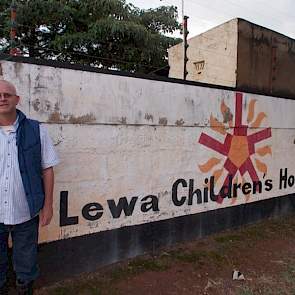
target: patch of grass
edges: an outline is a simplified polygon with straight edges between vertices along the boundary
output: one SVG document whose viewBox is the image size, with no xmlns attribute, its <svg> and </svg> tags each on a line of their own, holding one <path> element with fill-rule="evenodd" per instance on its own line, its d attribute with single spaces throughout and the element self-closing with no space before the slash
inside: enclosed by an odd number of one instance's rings
<svg viewBox="0 0 295 295">
<path fill-rule="evenodd" d="M 140 258 L 132 260 L 132 261 L 128 263 L 128 269 L 130 273 L 136 273 L 146 271 L 163 271 L 168 269 L 170 265 L 169 264 L 167 260 L 167 259 L 159 257 L 158 258 L 144 259 L 140 259 Z"/>
<path fill-rule="evenodd" d="M 295 220 L 293 215 L 289 215 L 291 216 L 277 217 L 273 217 L 273 218 L 262 221 L 256 224 L 251 225 L 241 231 L 244 233 L 250 238 L 256 238 L 256 240 L 266 238 L 268 238 L 274 235 L 279 236 L 285 236 L 286 234 L 290 235 L 294 235 L 295 224 Z"/>
<path fill-rule="evenodd" d="M 281 287 L 283 286 L 277 286 L 273 285 L 271 286 L 263 285 L 259 287 L 259 288 L 255 294 L 259 294 L 274 295 L 290 295 L 290 292 L 287 290 L 283 290 Z"/>
<path fill-rule="evenodd" d="M 182 262 L 191 263 L 199 263 L 205 256 L 206 258 L 206 252 L 204 251 L 185 251 L 181 250 L 177 251 L 170 251 L 169 253 L 171 258 Z"/>
<path fill-rule="evenodd" d="M 51 295 L 59 295 L 78 294 L 96 295 L 100 295 L 103 294 L 101 289 L 97 286 L 93 286 L 90 282 L 89 285 L 82 284 L 84 286 L 78 285 L 76 287 L 72 286 L 66 287 L 58 287 L 48 293 Z M 112 293 L 107 293 L 110 294 Z"/>
<path fill-rule="evenodd" d="M 108 274 L 111 280 L 120 280 L 125 278 L 130 274 L 122 267 L 117 267 L 108 272 Z"/>
<path fill-rule="evenodd" d="M 169 252 L 171 259 L 174 259 L 182 262 L 189 263 L 193 263 L 204 264 L 208 262 L 208 260 L 209 260 L 219 266 L 225 264 L 226 260 L 225 256 L 215 251 L 186 251 L 181 250 L 177 251 L 173 251 Z"/>
<path fill-rule="evenodd" d="M 258 294 L 267 295 L 287 295 L 287 293 L 285 293 L 282 291 L 275 288 L 273 288 L 269 286 L 262 285 L 253 289 L 248 286 L 244 287 L 241 287 L 237 293 L 237 295 L 254 295 Z"/>
<path fill-rule="evenodd" d="M 285 281 L 289 284 L 291 284 L 294 289 L 295 287 L 295 260 L 294 262 L 293 260 L 289 262 L 287 266 L 287 270 L 282 273 L 282 276 Z"/>
<path fill-rule="evenodd" d="M 238 295 L 254 295 L 254 294 L 250 287 L 246 286 L 248 287 L 244 287 L 239 290 L 237 294 Z"/>
<path fill-rule="evenodd" d="M 281 236 L 285 236 L 286 234 L 290 235 L 294 235 L 294 233 L 295 225 L 293 220 L 289 219 L 281 220 L 283 219 L 275 219 L 270 222 L 267 227 L 267 232 Z"/>
<path fill-rule="evenodd" d="M 256 225 L 254 226 L 250 226 L 246 228 L 242 229 L 241 233 L 243 234 L 244 239 L 250 240 L 252 241 L 256 241 L 267 238 L 268 236 L 268 235 L 263 227 L 258 225 L 256 227 Z"/>
<path fill-rule="evenodd" d="M 217 252 L 213 251 L 209 251 L 208 253 L 207 251 L 207 257 L 214 263 L 219 266 L 223 266 L 226 262 L 227 264 L 227 260 L 225 256 Z"/>
<path fill-rule="evenodd" d="M 118 267 L 112 270 L 109 274 L 111 279 L 114 280 L 120 280 L 132 275 L 135 275 L 143 272 L 150 271 L 163 271 L 167 270 L 170 266 L 170 264 L 167 258 L 165 257 L 159 257 L 155 258 L 136 258 L 130 261 L 126 266 Z"/>
<path fill-rule="evenodd" d="M 70 288 L 64 287 L 59 287 L 55 289 L 51 292 L 50 292 L 51 294 L 60 295 L 65 295 L 69 294 Z"/>
<path fill-rule="evenodd" d="M 215 236 L 215 241 L 222 244 L 228 243 L 239 242 L 243 240 L 243 237 L 241 235 L 237 234 L 226 234 L 228 235 L 224 235 L 216 237 Z"/>
<path fill-rule="evenodd" d="M 40 294 L 45 295 L 66 295 L 70 294 L 85 295 L 104 295 L 106 294 L 111 295 L 115 295 L 119 292 L 109 283 L 110 279 L 100 277 L 96 276 L 96 277 L 92 276 L 92 277 L 85 278 L 85 277 L 69 281 L 59 283 L 47 289 L 45 293 L 41 292 Z"/>
</svg>

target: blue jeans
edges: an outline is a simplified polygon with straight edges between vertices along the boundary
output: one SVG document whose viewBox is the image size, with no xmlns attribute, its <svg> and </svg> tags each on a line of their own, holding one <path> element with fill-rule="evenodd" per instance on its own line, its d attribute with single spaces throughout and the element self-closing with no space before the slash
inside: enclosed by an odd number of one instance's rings
<svg viewBox="0 0 295 295">
<path fill-rule="evenodd" d="M 34 280 L 38 277 L 39 272 L 37 264 L 37 254 L 38 236 L 39 220 L 39 216 L 21 224 L 13 225 L 5 225 L 2 223 L 0 223 L 0 287 L 4 285 L 6 281 L 6 277 L 8 268 L 8 241 L 9 233 L 11 233 L 12 240 L 13 244 L 13 267 L 16 274 L 17 281 L 18 279 L 25 283 L 28 283 Z"/>
</svg>

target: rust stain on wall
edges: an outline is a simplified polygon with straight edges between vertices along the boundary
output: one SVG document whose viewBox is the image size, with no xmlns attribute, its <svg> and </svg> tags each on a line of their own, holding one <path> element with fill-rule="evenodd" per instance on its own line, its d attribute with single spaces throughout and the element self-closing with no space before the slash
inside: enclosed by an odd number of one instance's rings
<svg viewBox="0 0 295 295">
<path fill-rule="evenodd" d="M 92 123 L 96 121 L 96 117 L 91 113 L 81 116 L 75 117 L 77 116 L 67 114 L 65 115 L 64 115 L 59 112 L 55 111 L 56 112 L 51 113 L 47 122 L 54 123 L 64 123 L 79 124 L 83 124 Z"/>
<path fill-rule="evenodd" d="M 181 126 L 185 124 L 183 123 L 185 123 L 183 119 L 181 117 L 181 119 L 176 121 L 175 123 L 177 126 Z"/>
<path fill-rule="evenodd" d="M 193 106 L 194 106 L 194 100 L 187 97 L 185 97 L 185 102 L 190 105 Z"/>
<path fill-rule="evenodd" d="M 82 116 L 76 117 L 72 115 L 69 117 L 68 122 L 74 124 L 81 124 L 90 123 L 96 121 L 96 117 L 91 113 L 89 114 L 87 114 Z"/>
<path fill-rule="evenodd" d="M 228 123 L 232 121 L 233 119 L 233 114 L 228 106 L 225 104 L 224 99 L 221 104 L 221 110 L 223 117 L 223 123 Z"/>
<path fill-rule="evenodd" d="M 60 123 L 65 122 L 65 119 L 63 118 L 62 117 L 61 113 L 60 113 L 56 111 L 52 113 L 51 113 L 48 119 L 48 122 L 53 123 Z"/>
<path fill-rule="evenodd" d="M 39 112 L 48 112 L 46 113 L 50 112 L 51 108 L 51 102 L 47 100 L 44 101 L 42 105 L 40 99 L 36 99 L 31 102 L 31 103 L 33 107 L 34 111 Z"/>
<path fill-rule="evenodd" d="M 15 62 L 17 63 L 14 63 L 14 68 L 15 76 L 19 76 L 17 75 L 21 72 L 23 65 L 23 64 L 19 62 Z"/>
<path fill-rule="evenodd" d="M 51 102 L 47 100 L 45 102 L 45 109 L 47 112 L 50 111 L 51 107 Z"/>
<path fill-rule="evenodd" d="M 56 112 L 60 110 L 58 103 L 56 102 L 54 106 L 54 111 Z"/>
<path fill-rule="evenodd" d="M 122 117 L 122 118 L 118 120 L 118 122 L 125 125 L 126 123 L 127 125 L 127 118 L 126 117 Z"/>
<path fill-rule="evenodd" d="M 32 105 L 35 111 L 38 112 L 40 109 L 40 104 L 41 104 L 39 99 L 34 99 L 36 100 L 32 101 Z"/>
<path fill-rule="evenodd" d="M 167 125 L 168 121 L 167 118 L 163 117 L 159 118 L 159 124 L 162 125 Z"/>
<path fill-rule="evenodd" d="M 153 115 L 148 113 L 145 114 L 145 119 L 148 121 L 152 121 L 153 123 Z"/>
</svg>

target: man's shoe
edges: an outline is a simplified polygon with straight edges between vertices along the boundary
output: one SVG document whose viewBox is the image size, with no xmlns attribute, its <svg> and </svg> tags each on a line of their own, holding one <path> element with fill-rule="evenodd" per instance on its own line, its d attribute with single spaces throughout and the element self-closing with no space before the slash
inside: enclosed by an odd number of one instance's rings
<svg viewBox="0 0 295 295">
<path fill-rule="evenodd" d="M 8 295 L 8 287 L 6 283 L 0 288 L 0 295 Z"/>
<path fill-rule="evenodd" d="M 29 283 L 25 283 L 19 280 L 17 280 L 16 283 L 17 294 L 20 295 L 33 295 L 33 281 L 32 281 Z"/>
</svg>

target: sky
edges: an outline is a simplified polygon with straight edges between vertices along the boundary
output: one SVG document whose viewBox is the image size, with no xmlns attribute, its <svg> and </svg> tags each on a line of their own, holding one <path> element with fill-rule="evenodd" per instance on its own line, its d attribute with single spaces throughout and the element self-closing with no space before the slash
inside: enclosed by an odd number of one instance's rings
<svg viewBox="0 0 295 295">
<path fill-rule="evenodd" d="M 281 33 L 295 39 L 295 0 L 282 0 L 278 1 L 272 0 L 183 0 L 184 4 L 184 11 L 185 15 L 189 16 L 188 24 L 189 32 L 189 38 L 206 31 L 231 19 L 238 17 L 245 19 L 249 21 Z M 178 7 L 179 16 L 181 17 L 182 0 L 127 0 L 125 1 L 131 3 L 140 8 L 154 8 L 163 5 L 174 5 Z M 174 35 L 179 37 L 179 33 Z"/>
</svg>

